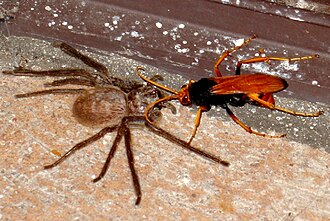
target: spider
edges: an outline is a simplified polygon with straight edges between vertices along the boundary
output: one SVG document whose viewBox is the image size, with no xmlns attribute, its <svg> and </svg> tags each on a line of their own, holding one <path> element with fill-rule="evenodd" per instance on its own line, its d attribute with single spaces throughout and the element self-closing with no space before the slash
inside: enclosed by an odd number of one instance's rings
<svg viewBox="0 0 330 221">
<path fill-rule="evenodd" d="M 102 179 L 106 173 L 119 144 L 124 136 L 127 157 L 136 196 L 135 204 L 137 205 L 141 202 L 142 194 L 139 179 L 134 164 L 134 158 L 131 146 L 131 138 L 130 125 L 134 123 L 140 123 L 145 124 L 148 129 L 154 133 L 184 148 L 210 160 L 228 167 L 229 163 L 211 154 L 193 147 L 188 143 L 174 136 L 155 125 L 147 122 L 143 116 L 146 107 L 152 102 L 164 96 L 159 90 L 150 85 L 145 85 L 135 81 L 122 79 L 110 76 L 106 66 L 87 56 L 65 43 L 61 42 L 57 42 L 52 45 L 59 48 L 65 53 L 82 61 L 87 65 L 98 71 L 95 73 L 91 73 L 83 69 L 75 69 L 71 68 L 41 71 L 35 71 L 21 67 L 2 72 L 7 75 L 38 77 L 48 76 L 55 77 L 63 77 L 44 84 L 49 87 L 69 85 L 77 85 L 86 86 L 83 88 L 54 88 L 14 95 L 17 98 L 23 98 L 53 94 L 67 94 L 78 95 L 73 105 L 72 111 L 75 119 L 81 124 L 90 127 L 103 127 L 100 131 L 94 135 L 78 143 L 52 164 L 44 166 L 45 169 L 50 169 L 56 166 L 65 160 L 75 152 L 104 137 L 108 133 L 117 131 L 115 138 L 103 167 L 99 175 L 92 182 L 96 182 Z M 151 118 L 157 120 L 160 116 L 160 109 L 164 107 L 171 108 L 172 112 L 176 112 L 174 106 L 164 104 L 155 109 L 151 114 Z M 155 76 L 153 79 L 157 80 L 160 76 Z"/>
</svg>

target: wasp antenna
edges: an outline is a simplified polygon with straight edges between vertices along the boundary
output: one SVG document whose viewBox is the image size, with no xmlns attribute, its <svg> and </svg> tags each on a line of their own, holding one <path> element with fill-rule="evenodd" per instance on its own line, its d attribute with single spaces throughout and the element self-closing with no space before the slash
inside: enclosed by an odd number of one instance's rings
<svg viewBox="0 0 330 221">
<path fill-rule="evenodd" d="M 143 67 L 139 66 L 137 66 L 135 70 L 136 74 L 145 81 L 159 88 L 174 94 L 178 94 L 178 91 L 176 91 L 165 86 L 157 83 L 156 82 L 151 80 L 147 78 L 139 72 L 141 71 L 145 71 Z"/>
</svg>

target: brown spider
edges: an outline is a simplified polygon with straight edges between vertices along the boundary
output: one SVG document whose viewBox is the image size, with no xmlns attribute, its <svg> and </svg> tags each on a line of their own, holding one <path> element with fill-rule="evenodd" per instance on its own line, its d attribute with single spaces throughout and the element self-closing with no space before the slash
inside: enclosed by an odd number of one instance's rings
<svg viewBox="0 0 330 221">
<path fill-rule="evenodd" d="M 53 163 L 43 168 L 48 169 L 55 167 L 75 152 L 98 140 L 107 134 L 117 130 L 117 133 L 105 163 L 99 175 L 92 182 L 97 182 L 105 175 L 110 165 L 110 162 L 113 157 L 122 138 L 124 136 L 127 157 L 135 191 L 137 198 L 135 204 L 139 204 L 142 196 L 141 189 L 137 173 L 134 166 L 134 159 L 131 147 L 131 135 L 129 125 L 132 123 L 143 123 L 154 133 L 178 145 L 208 159 L 226 166 L 230 165 L 229 163 L 211 154 L 193 147 L 186 142 L 172 135 L 160 128 L 147 122 L 143 116 L 145 109 L 149 103 L 164 96 L 158 89 L 150 85 L 144 85 L 138 82 L 116 78 L 110 76 L 106 67 L 102 64 L 88 57 L 65 43 L 54 43 L 54 46 L 59 48 L 64 52 L 69 55 L 79 59 L 89 66 L 99 71 L 95 74 L 82 69 L 62 69 L 43 71 L 37 71 L 26 69 L 22 67 L 15 68 L 13 71 L 4 71 L 3 73 L 8 75 L 38 77 L 46 76 L 57 77 L 66 77 L 44 84 L 49 87 L 68 85 L 79 85 L 88 86 L 91 88 L 56 88 L 15 95 L 18 98 L 22 98 L 52 94 L 75 94 L 79 95 L 74 104 L 72 109 L 73 115 L 78 122 L 86 126 L 93 127 L 104 127 L 98 133 L 78 143 L 57 160 Z M 153 119 L 160 117 L 160 108 L 164 107 L 168 107 L 175 111 L 174 106 L 164 105 L 155 110 L 150 114 Z"/>
</svg>

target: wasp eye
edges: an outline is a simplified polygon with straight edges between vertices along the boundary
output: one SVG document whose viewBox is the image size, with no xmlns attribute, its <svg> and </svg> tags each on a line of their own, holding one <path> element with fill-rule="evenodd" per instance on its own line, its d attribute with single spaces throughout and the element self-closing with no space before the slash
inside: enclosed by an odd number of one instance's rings
<svg viewBox="0 0 330 221">
<path fill-rule="evenodd" d="M 180 103 L 185 106 L 188 105 L 192 104 L 191 103 L 190 99 L 189 99 L 188 95 L 183 96 L 180 100 Z"/>
</svg>

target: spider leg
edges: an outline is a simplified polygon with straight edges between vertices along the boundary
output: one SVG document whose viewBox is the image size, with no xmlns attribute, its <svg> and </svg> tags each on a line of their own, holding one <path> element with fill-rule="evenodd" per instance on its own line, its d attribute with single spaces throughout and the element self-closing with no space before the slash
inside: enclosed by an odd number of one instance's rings
<svg viewBox="0 0 330 221">
<path fill-rule="evenodd" d="M 135 192 L 137 196 L 137 198 L 135 204 L 137 205 L 140 203 L 142 196 L 141 188 L 136 170 L 135 170 L 133 153 L 131 147 L 131 136 L 129 128 L 129 122 L 144 121 L 144 117 L 142 116 L 129 116 L 123 118 L 120 126 L 119 126 L 117 134 L 109 153 L 106 162 L 105 162 L 101 172 L 98 177 L 93 180 L 93 182 L 96 182 L 103 178 L 107 171 L 110 165 L 110 162 L 114 155 L 116 150 L 117 150 L 118 145 L 124 135 L 126 150 L 126 151 L 128 162 L 131 173 L 132 178 Z"/>
<path fill-rule="evenodd" d="M 176 107 L 171 103 L 167 102 L 165 103 L 161 103 L 157 105 L 160 109 L 164 108 L 168 108 L 172 113 L 172 114 L 176 114 L 177 112 Z M 168 96 L 162 91 L 158 91 L 158 98 L 161 98 L 159 99 L 166 97 L 164 96 Z"/>
<path fill-rule="evenodd" d="M 44 166 L 44 169 L 48 169 L 52 168 L 56 166 L 62 162 L 67 158 L 78 150 L 79 150 L 98 140 L 106 135 L 106 134 L 111 132 L 117 129 L 117 126 L 113 126 L 115 127 L 108 127 L 104 128 L 96 134 L 81 142 L 77 144 L 73 147 L 60 158 L 52 164 Z"/>
<path fill-rule="evenodd" d="M 86 91 L 85 89 L 50 89 L 48 90 L 44 90 L 32 92 L 22 94 L 18 94 L 14 96 L 17 98 L 24 98 L 28 97 L 41 96 L 51 94 L 78 94 L 82 93 Z"/>
<path fill-rule="evenodd" d="M 111 84 L 112 84 L 113 80 L 109 77 L 109 73 L 106 67 L 101 63 L 83 54 L 74 48 L 67 44 L 63 42 L 55 42 L 54 41 L 53 46 L 59 48 L 65 53 L 80 60 L 87 65 L 97 70 L 100 74 L 99 74 L 102 78 L 105 81 Z"/>
<path fill-rule="evenodd" d="M 40 71 L 38 71 L 25 68 L 20 66 L 21 67 L 17 67 L 13 70 L 9 70 L 3 71 L 3 74 L 8 75 L 20 76 L 39 77 L 43 77 L 47 76 L 54 77 L 64 77 L 77 76 L 91 80 L 95 80 L 95 77 L 84 69 L 75 69 L 71 68 L 59 69 Z"/>
<path fill-rule="evenodd" d="M 126 119 L 124 117 L 119 127 L 118 128 L 117 134 L 111 148 L 105 163 L 104 164 L 102 169 L 99 175 L 99 176 L 94 179 L 93 178 L 93 182 L 97 182 L 103 178 L 107 171 L 110 165 L 111 160 L 113 157 L 117 149 L 118 145 L 122 138 L 125 133 L 126 128 L 124 120 Z"/>
<path fill-rule="evenodd" d="M 76 85 L 87 86 L 94 87 L 96 86 L 96 82 L 95 81 L 91 81 L 86 79 L 76 78 L 65 78 L 67 79 L 55 80 L 54 81 L 47 83 L 45 83 L 44 86 L 47 87 L 61 86 L 66 85 Z"/>
<path fill-rule="evenodd" d="M 137 173 L 135 169 L 134 163 L 134 156 L 131 147 L 131 135 L 130 130 L 128 125 L 129 117 L 128 119 L 125 123 L 125 132 L 124 136 L 125 140 L 126 153 L 130 170 L 136 195 L 137 195 L 137 198 L 135 204 L 138 205 L 139 205 L 140 202 L 142 197 L 141 187 L 139 181 L 139 179 Z"/>
<path fill-rule="evenodd" d="M 176 114 L 177 112 L 177 111 L 175 107 L 172 103 L 168 103 L 168 102 L 166 103 L 160 103 L 158 106 L 161 108 L 159 109 L 163 108 L 167 108 L 171 110 L 172 114 Z M 163 81 L 165 79 L 160 75 L 155 75 L 149 79 L 152 81 L 156 81 L 155 82 L 159 81 Z M 157 93 L 158 91 L 158 97 L 160 98 L 164 98 L 162 97 L 168 96 L 162 91 L 158 90 Z M 152 85 L 153 84 L 148 83 L 148 85 Z"/>
<path fill-rule="evenodd" d="M 206 152 L 196 148 L 190 145 L 189 143 L 182 140 L 176 137 L 162 129 L 146 121 L 145 120 L 145 124 L 147 127 L 149 129 L 154 133 L 157 135 L 162 137 L 182 147 L 183 148 L 193 152 L 196 154 L 206 158 L 217 163 L 221 164 L 225 166 L 229 166 L 229 162 L 225 161 L 218 157 Z"/>
<path fill-rule="evenodd" d="M 96 77 L 95 77 L 90 73 L 85 70 L 81 69 L 58 69 L 42 71 L 37 71 L 20 67 L 18 67 L 13 70 L 9 71 L 3 71 L 3 74 L 8 75 L 20 76 L 37 77 L 43 77 L 47 76 L 54 77 L 73 77 L 71 78 L 63 79 L 54 81 L 49 83 L 46 83 L 43 85 L 48 86 L 60 86 L 69 84 L 74 85 L 84 85 L 88 86 L 92 85 L 92 86 L 97 84 Z"/>
</svg>

